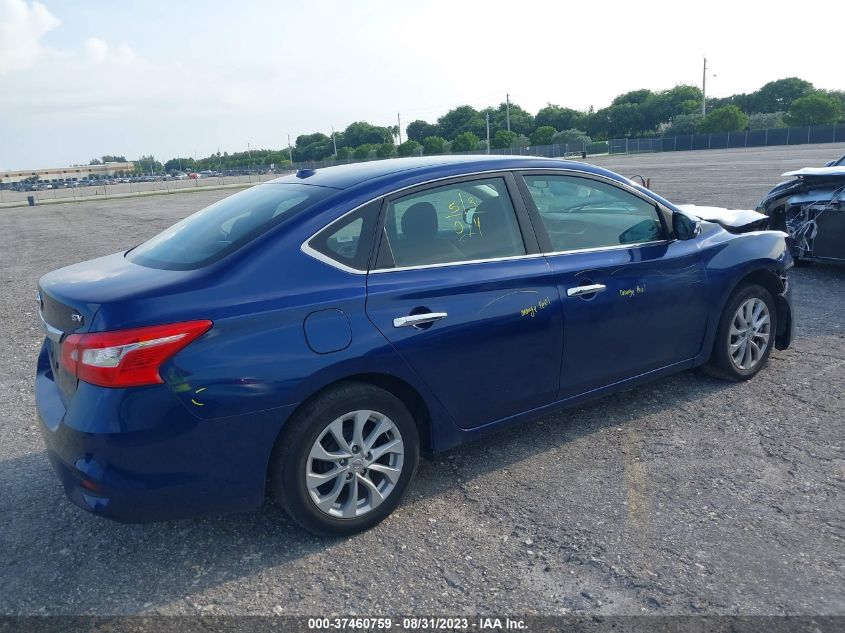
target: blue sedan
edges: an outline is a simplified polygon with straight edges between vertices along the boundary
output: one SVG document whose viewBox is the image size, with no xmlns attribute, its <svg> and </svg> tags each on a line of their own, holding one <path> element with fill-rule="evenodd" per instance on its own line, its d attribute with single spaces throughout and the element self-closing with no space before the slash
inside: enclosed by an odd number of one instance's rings
<svg viewBox="0 0 845 633">
<path fill-rule="evenodd" d="M 765 364 L 772 349 L 789 346 L 793 320 L 787 275 L 792 263 L 785 233 L 765 230 L 765 217 L 756 213 L 674 205 L 622 176 L 586 164 L 552 159 L 472 156 L 389 160 L 299 172 L 238 193 L 196 213 L 133 249 L 53 271 L 39 280 L 40 321 L 46 335 L 37 363 L 36 400 L 49 458 L 71 500 L 88 511 L 123 522 L 145 522 L 258 507 L 269 492 L 301 525 L 319 534 L 348 534 L 374 526 L 396 508 L 413 478 L 420 456 L 442 451 L 489 431 L 695 366 L 731 381 L 752 378 Z"/>
</svg>

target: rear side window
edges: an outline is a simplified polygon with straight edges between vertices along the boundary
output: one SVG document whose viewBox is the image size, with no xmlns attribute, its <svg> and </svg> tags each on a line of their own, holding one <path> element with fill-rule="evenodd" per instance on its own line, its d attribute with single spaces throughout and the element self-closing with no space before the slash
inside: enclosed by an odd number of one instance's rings
<svg viewBox="0 0 845 633">
<path fill-rule="evenodd" d="M 340 218 L 321 231 L 308 242 L 309 247 L 326 257 L 347 267 L 362 271 L 366 271 L 372 247 L 372 243 L 381 205 L 381 198 L 368 204 Z"/>
<path fill-rule="evenodd" d="M 290 218 L 332 194 L 335 190 L 323 187 L 290 183 L 273 183 L 253 187 L 224 199 L 182 220 L 128 253 L 126 258 L 134 263 L 155 268 L 178 270 L 196 269 L 209 264 L 238 249 L 274 226 Z"/>
<path fill-rule="evenodd" d="M 471 180 L 423 190 L 395 200 L 388 205 L 385 220 L 385 235 L 379 255 L 378 268 L 403 267 L 447 263 L 523 255 L 526 251 L 514 209 L 505 182 L 502 178 Z"/>
<path fill-rule="evenodd" d="M 591 179 L 572 176 L 542 175 L 525 175 L 525 182 L 537 209 L 554 251 L 565 251 L 616 246 L 641 243 L 665 239 L 665 234 L 656 205 L 616 186 Z"/>
</svg>

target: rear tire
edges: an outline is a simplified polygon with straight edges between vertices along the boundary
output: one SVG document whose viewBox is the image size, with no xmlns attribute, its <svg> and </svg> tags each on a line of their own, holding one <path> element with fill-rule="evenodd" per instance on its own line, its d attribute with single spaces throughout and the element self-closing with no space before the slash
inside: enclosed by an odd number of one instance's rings
<svg viewBox="0 0 845 633">
<path fill-rule="evenodd" d="M 272 493 L 276 500 L 294 520 L 311 532 L 325 536 L 344 536 L 367 530 L 382 521 L 398 506 L 414 475 L 419 461 L 419 441 L 416 423 L 403 402 L 387 391 L 365 383 L 349 382 L 330 389 L 308 402 L 289 420 L 274 449 L 269 474 Z"/>
<path fill-rule="evenodd" d="M 719 323 L 710 360 L 703 368 L 709 374 L 722 379 L 733 381 L 742 381 L 750 379 L 760 371 L 767 361 L 775 341 L 777 329 L 777 314 L 774 301 L 770 292 L 758 284 L 746 283 L 737 287 L 727 302 Z"/>
</svg>

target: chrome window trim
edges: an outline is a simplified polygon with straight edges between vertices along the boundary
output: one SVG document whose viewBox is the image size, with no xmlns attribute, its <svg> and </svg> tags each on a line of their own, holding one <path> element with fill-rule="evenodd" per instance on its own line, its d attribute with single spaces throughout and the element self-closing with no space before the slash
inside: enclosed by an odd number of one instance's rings
<svg viewBox="0 0 845 633">
<path fill-rule="evenodd" d="M 525 259 L 552 256 L 616 250 L 670 243 L 675 240 L 667 239 L 629 244 L 597 247 L 583 249 L 534 253 L 504 257 L 469 260 L 412 266 L 363 270 L 350 267 L 312 248 L 308 243 L 329 226 L 340 221 L 348 215 L 377 200 L 391 197 L 403 191 L 443 181 L 494 173 L 521 173 L 525 172 L 546 173 L 552 172 L 595 179 L 617 186 L 641 199 L 663 208 L 658 201 L 652 200 L 627 183 L 603 175 L 566 167 L 561 168 L 549 167 L 518 167 L 492 169 L 440 177 L 412 184 L 372 198 L 342 214 L 310 235 L 300 246 L 300 250 L 307 255 L 319 261 L 344 272 L 359 275 L 376 274 L 412 270 Z"/>
<path fill-rule="evenodd" d="M 319 261 L 345 272 L 358 275 L 366 275 L 368 271 L 353 268 L 342 263 L 320 252 L 313 248 L 308 244 L 316 235 L 316 233 L 303 243 L 300 248 L 302 252 Z M 317 232 L 318 234 L 327 227 Z"/>
<path fill-rule="evenodd" d="M 632 248 L 659 245 L 669 245 L 673 240 L 662 239 L 628 244 L 624 244 L 605 246 L 559 251 L 544 253 L 545 256 L 555 256 L 586 253 L 628 249 Z"/>
<path fill-rule="evenodd" d="M 379 274 L 403 271 L 446 267 L 473 264 L 490 263 L 515 260 L 532 259 L 543 257 L 545 253 L 533 253 L 493 258 L 489 258 L 469 260 L 463 260 L 451 262 L 444 262 L 432 264 L 423 264 L 419 265 L 377 269 L 370 270 L 369 274 Z"/>
</svg>

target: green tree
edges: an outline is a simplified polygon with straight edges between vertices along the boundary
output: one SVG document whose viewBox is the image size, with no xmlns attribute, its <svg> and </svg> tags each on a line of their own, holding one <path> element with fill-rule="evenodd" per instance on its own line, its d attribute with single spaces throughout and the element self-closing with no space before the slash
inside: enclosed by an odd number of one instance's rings
<svg viewBox="0 0 845 633">
<path fill-rule="evenodd" d="M 439 118 L 437 124 L 441 135 L 448 139 L 454 139 L 459 135 L 466 132 L 471 132 L 477 137 L 484 135 L 486 128 L 486 124 L 482 115 L 471 106 L 465 105 L 451 110 Z"/>
<path fill-rule="evenodd" d="M 301 135 L 296 138 L 296 144 L 293 150 L 293 159 L 298 162 L 303 161 L 317 161 L 322 160 L 332 155 L 334 150 L 332 140 L 326 135 L 322 133 L 313 133 L 311 134 Z M 230 167 L 246 167 L 251 161 L 252 157 L 251 153 L 243 152 L 233 155 L 233 158 L 229 159 L 237 162 L 233 163 L 229 162 Z M 241 164 L 244 160 L 246 158 L 246 163 Z"/>
<path fill-rule="evenodd" d="M 654 96 L 654 93 L 648 89 L 637 89 L 639 90 L 630 91 L 618 96 L 613 100 L 611 105 L 633 104 L 638 105 L 642 104 Z"/>
<path fill-rule="evenodd" d="M 511 147 L 518 136 L 516 133 L 505 130 L 498 130 L 493 136 L 491 140 L 491 148 L 504 149 Z"/>
<path fill-rule="evenodd" d="M 533 116 L 517 104 L 502 102 L 495 109 L 489 108 L 481 112 L 483 122 L 483 114 L 490 112 L 491 132 L 502 129 L 507 130 L 508 117 L 510 121 L 510 130 L 518 135 L 522 134 L 525 135 L 530 134 L 535 125 Z M 479 136 L 485 135 L 485 130 L 483 129 L 479 132 Z"/>
<path fill-rule="evenodd" d="M 647 97 L 640 107 L 643 117 L 643 131 L 652 131 L 656 129 L 662 124 L 668 122 L 678 115 L 685 114 L 691 114 L 700 110 L 701 106 L 702 93 L 698 87 L 680 84 L 671 89 L 654 93 Z"/>
<path fill-rule="evenodd" d="M 336 156 L 337 160 L 346 160 L 350 158 L 353 154 L 353 149 L 347 146 L 339 147 Z"/>
<path fill-rule="evenodd" d="M 101 157 L 102 163 L 115 162 L 127 162 L 125 156 L 121 155 L 105 155 Z"/>
<path fill-rule="evenodd" d="M 468 131 L 458 134 L 453 140 L 451 146 L 452 152 L 472 151 L 478 148 L 479 138 L 473 133 Z"/>
<path fill-rule="evenodd" d="M 629 102 L 615 105 L 613 105 L 607 108 L 608 126 L 608 134 L 611 136 L 634 136 L 648 129 L 645 124 L 645 117 L 641 108 L 638 104 Z"/>
<path fill-rule="evenodd" d="M 163 171 L 163 165 L 151 155 L 143 155 L 134 161 L 134 172 L 138 174 L 148 174 L 152 171 L 154 173 L 159 173 Z"/>
<path fill-rule="evenodd" d="M 735 105 L 729 105 L 714 110 L 707 114 L 699 128 L 700 132 L 731 132 L 745 129 L 748 124 L 748 116 Z"/>
<path fill-rule="evenodd" d="M 826 124 L 837 122 L 842 116 L 843 112 L 842 103 L 835 97 L 822 92 L 817 92 L 807 96 L 798 98 L 793 101 L 786 115 L 785 120 L 789 125 L 798 126 Z"/>
<path fill-rule="evenodd" d="M 565 145 L 569 145 L 575 147 L 581 147 L 590 144 L 593 140 L 582 131 L 577 129 L 568 129 L 557 133 L 553 136 L 552 141 L 554 144 Z"/>
<path fill-rule="evenodd" d="M 358 121 L 350 124 L 343 132 L 343 144 L 352 147 L 357 147 L 364 144 L 374 144 L 393 143 L 393 133 L 390 127 L 379 127 L 363 121 Z"/>
<path fill-rule="evenodd" d="M 558 106 L 553 104 L 549 104 L 540 110 L 535 117 L 535 123 L 538 127 L 545 126 L 549 126 L 559 130 L 565 130 L 577 127 L 576 123 L 585 123 L 583 114 L 574 109 Z"/>
<path fill-rule="evenodd" d="M 356 147 L 353 154 L 355 159 L 366 159 L 370 157 L 370 153 L 376 149 L 376 146 L 371 144 L 364 144 Z"/>
<path fill-rule="evenodd" d="M 692 134 L 698 131 L 704 119 L 700 112 L 687 114 L 679 114 L 674 117 L 669 125 L 664 131 L 664 135 L 669 136 L 673 136 L 685 134 Z"/>
<path fill-rule="evenodd" d="M 550 145 L 557 131 L 554 127 L 548 126 L 539 126 L 529 136 L 532 145 Z"/>
<path fill-rule="evenodd" d="M 397 154 L 401 157 L 405 157 L 417 155 L 422 147 L 421 143 L 412 139 L 410 139 L 397 146 Z"/>
<path fill-rule="evenodd" d="M 395 145 L 391 142 L 392 143 L 383 143 L 378 145 L 376 149 L 376 154 L 378 158 L 382 159 L 389 158 L 394 155 L 396 149 Z"/>
<path fill-rule="evenodd" d="M 439 136 L 428 136 L 423 141 L 423 150 L 426 155 L 435 155 L 444 153 L 445 149 L 446 140 Z"/>
<path fill-rule="evenodd" d="M 796 77 L 790 77 L 767 83 L 753 95 L 753 112 L 765 112 L 788 111 L 795 100 L 809 95 L 814 89 L 811 83 Z"/>
<path fill-rule="evenodd" d="M 429 123 L 423 120 L 416 120 L 407 125 L 406 131 L 407 138 L 421 143 L 428 137 L 437 135 L 439 131 L 437 125 Z"/>
<path fill-rule="evenodd" d="M 770 113 L 757 113 L 749 115 L 748 126 L 748 130 L 760 130 L 780 128 L 785 127 L 784 116 L 784 112 L 774 112 Z"/>
</svg>

